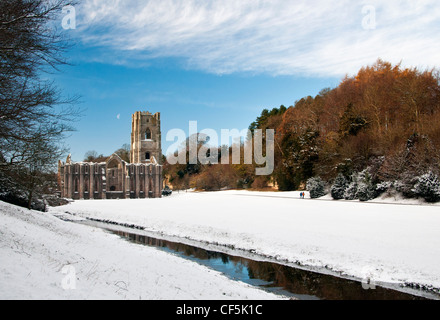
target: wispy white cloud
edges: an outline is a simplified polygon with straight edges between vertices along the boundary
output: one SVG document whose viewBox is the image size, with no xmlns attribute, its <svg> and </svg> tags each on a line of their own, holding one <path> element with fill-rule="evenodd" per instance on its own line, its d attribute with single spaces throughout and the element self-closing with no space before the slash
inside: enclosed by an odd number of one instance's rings
<svg viewBox="0 0 440 320">
<path fill-rule="evenodd" d="M 153 58 L 176 57 L 187 67 L 220 74 L 239 72 L 266 73 L 275 75 L 294 74 L 320 76 L 339 76 L 356 72 L 361 66 L 373 63 L 378 57 L 396 63 L 402 61 L 405 66 L 437 67 L 440 48 L 440 5 L 437 0 L 417 0 L 359 1 L 341 0 L 337 1 L 319 0 L 126 0 L 85 0 L 78 15 L 78 27 L 83 41 L 88 44 L 102 46 L 108 49 L 109 54 L 100 58 L 112 63 L 127 63 L 131 59 L 150 63 Z M 365 14 L 361 11 L 366 4 L 375 8 L 376 27 L 372 30 L 365 30 L 362 24 Z"/>
</svg>

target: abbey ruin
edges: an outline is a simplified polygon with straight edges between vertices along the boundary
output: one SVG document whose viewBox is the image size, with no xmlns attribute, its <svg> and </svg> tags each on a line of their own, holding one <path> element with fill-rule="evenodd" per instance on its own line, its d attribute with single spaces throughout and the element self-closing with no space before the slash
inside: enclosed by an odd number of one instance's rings
<svg viewBox="0 0 440 320">
<path fill-rule="evenodd" d="M 73 162 L 69 154 L 65 163 L 59 161 L 59 180 L 61 197 L 77 200 L 88 199 L 125 199 L 148 198 L 161 198 L 162 186 L 161 146 L 160 113 L 152 114 L 148 112 L 136 112 L 132 117 L 132 128 L 131 141 L 130 164 L 114 154 L 103 163 L 86 162 Z"/>
</svg>

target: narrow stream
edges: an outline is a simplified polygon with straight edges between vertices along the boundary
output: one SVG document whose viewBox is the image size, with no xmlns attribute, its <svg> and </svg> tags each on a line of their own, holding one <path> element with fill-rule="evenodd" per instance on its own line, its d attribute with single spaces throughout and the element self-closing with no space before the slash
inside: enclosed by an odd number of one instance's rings
<svg viewBox="0 0 440 320">
<path fill-rule="evenodd" d="M 365 290 L 360 282 L 297 268 L 270 261 L 261 261 L 252 258 L 245 258 L 231 254 L 205 248 L 198 246 L 181 243 L 178 239 L 169 239 L 156 234 L 152 235 L 145 231 L 94 221 L 83 221 L 82 224 L 104 229 L 108 232 L 115 234 L 130 242 L 155 248 L 185 258 L 220 272 L 234 280 L 244 282 L 263 289 L 267 291 L 301 300 L 422 300 L 427 298 L 438 299 L 437 296 L 422 292 L 413 294 L 377 286 L 373 289 Z"/>
</svg>

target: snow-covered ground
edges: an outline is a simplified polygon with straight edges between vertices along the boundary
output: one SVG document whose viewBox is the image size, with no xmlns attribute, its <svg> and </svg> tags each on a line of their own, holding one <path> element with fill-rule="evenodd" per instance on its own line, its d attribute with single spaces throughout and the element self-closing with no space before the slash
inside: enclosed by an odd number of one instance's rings
<svg viewBox="0 0 440 320">
<path fill-rule="evenodd" d="M 153 248 L 132 244 L 101 230 L 60 220 L 49 214 L 31 211 L 0 202 L 0 299 L 168 299 L 178 300 L 213 299 L 256 299 L 261 300 L 281 298 L 245 284 L 233 281 L 219 273 L 197 264 Z M 91 207 L 105 207 L 111 202 L 86 202 Z"/>
<path fill-rule="evenodd" d="M 68 212 L 79 216 L 143 226 L 149 231 L 232 247 L 245 250 L 314 268 L 323 268 L 361 279 L 368 277 L 377 282 L 390 283 L 414 283 L 440 288 L 440 207 L 436 205 L 403 205 L 395 203 L 400 199 L 379 199 L 374 203 L 362 203 L 358 201 L 335 201 L 299 199 L 299 192 L 275 193 L 236 191 L 224 191 L 212 193 L 181 192 L 162 199 L 90 201 L 77 201 L 67 206 L 50 209 L 53 214 Z M 409 204 L 420 204 L 417 200 Z"/>
</svg>

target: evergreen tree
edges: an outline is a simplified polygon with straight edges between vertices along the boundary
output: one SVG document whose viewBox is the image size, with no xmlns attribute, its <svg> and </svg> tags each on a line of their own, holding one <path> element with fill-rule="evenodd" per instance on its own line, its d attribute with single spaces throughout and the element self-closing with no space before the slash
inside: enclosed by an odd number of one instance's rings
<svg viewBox="0 0 440 320">
<path fill-rule="evenodd" d="M 373 189 L 372 185 L 363 181 L 358 184 L 356 194 L 356 198 L 360 200 L 361 201 L 368 201 L 374 199 L 375 195 L 374 189 Z"/>
<path fill-rule="evenodd" d="M 335 200 L 339 200 L 344 198 L 344 194 L 346 189 L 347 189 L 349 184 L 347 180 L 343 174 L 339 174 L 335 180 L 334 183 L 331 188 L 331 195 Z"/>
<path fill-rule="evenodd" d="M 426 174 L 419 177 L 418 181 L 413 190 L 415 194 L 423 198 L 428 202 L 434 203 L 440 201 L 440 181 L 438 176 L 431 171 Z"/>
<path fill-rule="evenodd" d="M 344 199 L 347 200 L 353 200 L 357 199 L 358 181 L 358 175 L 357 173 L 353 173 L 351 177 L 351 181 L 348 186 L 344 193 Z"/>
<path fill-rule="evenodd" d="M 344 195 L 344 199 L 347 200 L 353 200 L 357 199 L 356 197 L 358 188 L 358 184 L 357 181 L 352 181 L 354 182 L 351 182 L 346 190 L 345 189 Z"/>
<path fill-rule="evenodd" d="M 310 178 L 307 182 L 307 189 L 310 193 L 310 198 L 315 199 L 321 197 L 325 195 L 325 185 L 321 178 L 319 177 L 313 177 L 315 178 Z"/>
<path fill-rule="evenodd" d="M 368 201 L 374 199 L 376 194 L 375 193 L 375 188 L 372 181 L 372 177 L 368 169 L 368 168 L 359 173 L 358 178 L 358 185 L 357 187 L 356 198 L 360 200 L 361 201 Z"/>
</svg>

